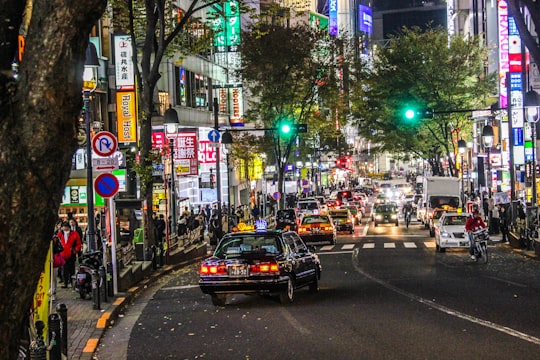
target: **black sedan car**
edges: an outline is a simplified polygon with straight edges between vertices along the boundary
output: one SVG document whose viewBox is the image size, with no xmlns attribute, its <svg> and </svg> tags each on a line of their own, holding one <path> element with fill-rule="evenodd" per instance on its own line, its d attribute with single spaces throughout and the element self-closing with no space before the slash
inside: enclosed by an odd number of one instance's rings
<svg viewBox="0 0 540 360">
<path fill-rule="evenodd" d="M 293 302 L 295 290 L 308 285 L 310 291 L 317 292 L 322 268 L 318 256 L 311 252 L 296 232 L 288 231 L 283 232 L 279 231 L 264 230 L 256 231 L 229 233 L 223 237 L 212 256 L 203 261 L 200 267 L 200 276 L 199 285 L 203 293 L 210 295 L 214 306 L 225 306 L 227 295 L 236 293 L 249 294 L 263 294 L 278 295 L 282 304 Z"/>
</svg>

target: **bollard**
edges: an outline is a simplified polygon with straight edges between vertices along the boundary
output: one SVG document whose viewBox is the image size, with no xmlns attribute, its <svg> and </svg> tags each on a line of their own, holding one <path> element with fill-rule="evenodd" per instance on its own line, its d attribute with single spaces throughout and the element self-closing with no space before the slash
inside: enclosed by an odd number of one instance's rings
<svg viewBox="0 0 540 360">
<path fill-rule="evenodd" d="M 112 264 L 113 263 L 108 263 L 107 266 L 107 288 L 108 296 L 113 299 L 114 295 L 113 277 Z"/>
<path fill-rule="evenodd" d="M 44 325 L 43 321 L 38 320 L 35 324 L 36 331 L 37 333 L 37 337 L 31 341 L 29 348 L 30 359 L 35 360 L 46 360 L 47 356 L 46 351 L 46 346 L 44 342 L 43 335 Z"/>
<path fill-rule="evenodd" d="M 159 249 L 159 258 L 160 266 L 163 267 L 164 265 L 164 253 L 163 242 L 159 242 L 161 243 L 158 243 Z"/>
<path fill-rule="evenodd" d="M 98 283 L 99 281 L 98 276 L 99 276 L 97 271 L 92 269 L 91 273 L 92 279 L 92 291 L 93 309 L 97 310 L 101 310 L 100 287 Z"/>
<path fill-rule="evenodd" d="M 64 304 L 57 304 L 56 309 L 57 313 L 60 317 L 61 323 L 61 329 L 60 334 L 61 342 L 61 351 L 63 355 L 67 358 L 67 348 L 68 340 L 67 333 L 68 335 L 67 320 L 67 306 Z"/>
<path fill-rule="evenodd" d="M 61 349 L 62 345 L 61 330 L 61 319 L 59 314 L 54 313 L 49 315 L 48 322 L 48 338 L 50 339 L 49 348 L 49 360 L 61 360 L 62 356 L 62 352 Z"/>
<path fill-rule="evenodd" d="M 107 296 L 107 274 L 104 266 L 102 265 L 101 265 L 98 270 L 99 276 L 99 282 L 101 297 L 101 301 L 105 303 L 106 302 L 108 301 Z"/>
<path fill-rule="evenodd" d="M 157 246 L 153 245 L 151 247 L 151 253 L 152 269 L 155 270 L 157 269 L 157 264 L 156 251 L 156 247 Z"/>
</svg>

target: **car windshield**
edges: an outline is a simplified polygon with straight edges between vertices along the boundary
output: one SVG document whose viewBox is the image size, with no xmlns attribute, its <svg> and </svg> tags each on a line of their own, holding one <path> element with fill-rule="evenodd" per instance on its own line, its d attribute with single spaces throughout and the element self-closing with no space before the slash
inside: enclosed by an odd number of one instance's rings
<svg viewBox="0 0 540 360">
<path fill-rule="evenodd" d="M 447 196 L 435 196 L 430 199 L 430 204 L 431 208 L 441 208 L 446 205 L 455 208 L 459 207 L 459 198 L 455 197 Z"/>
<path fill-rule="evenodd" d="M 444 219 L 443 220 L 443 225 L 450 225 L 448 226 L 455 225 L 465 225 L 467 218 L 466 216 L 448 216 Z"/>
<path fill-rule="evenodd" d="M 379 212 L 394 212 L 395 210 L 393 205 L 378 205 L 376 211 Z"/>
<path fill-rule="evenodd" d="M 284 219 L 293 220 L 295 219 L 295 215 L 294 211 L 283 210 L 279 210 L 277 213 L 277 217 L 280 218 Z"/>
<path fill-rule="evenodd" d="M 330 222 L 328 216 L 305 216 L 302 220 L 302 224 L 311 224 L 324 223 L 328 223 Z"/>
<path fill-rule="evenodd" d="M 214 252 L 214 256 L 224 259 L 239 257 L 246 253 L 258 253 L 271 255 L 273 254 L 277 255 L 282 251 L 280 243 L 276 235 L 266 234 L 248 234 L 244 235 L 227 237 L 223 239 Z"/>
<path fill-rule="evenodd" d="M 319 205 L 315 202 L 301 202 L 299 203 L 298 204 L 298 208 L 304 210 L 313 210 L 318 209 Z"/>
</svg>

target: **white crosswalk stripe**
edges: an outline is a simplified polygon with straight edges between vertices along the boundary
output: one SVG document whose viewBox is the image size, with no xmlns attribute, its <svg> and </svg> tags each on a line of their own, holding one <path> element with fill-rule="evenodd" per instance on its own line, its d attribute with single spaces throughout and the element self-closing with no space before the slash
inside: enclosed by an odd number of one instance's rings
<svg viewBox="0 0 540 360">
<path fill-rule="evenodd" d="M 353 248 L 372 249 L 381 248 L 381 244 L 377 244 L 374 242 L 368 242 L 359 244 L 357 243 L 338 245 L 330 245 L 322 246 L 319 250 L 319 252 L 344 251 L 349 251 L 355 249 Z M 386 242 L 382 244 L 383 249 L 416 249 L 424 247 L 427 248 L 435 248 L 435 241 L 425 241 L 420 243 L 412 242 Z"/>
</svg>

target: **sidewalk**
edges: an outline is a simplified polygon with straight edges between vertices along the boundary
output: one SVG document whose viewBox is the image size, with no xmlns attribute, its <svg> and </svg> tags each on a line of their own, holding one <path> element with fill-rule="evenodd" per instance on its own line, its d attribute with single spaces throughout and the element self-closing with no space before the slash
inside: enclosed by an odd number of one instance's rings
<svg viewBox="0 0 540 360">
<path fill-rule="evenodd" d="M 57 287 L 56 299 L 53 303 L 53 309 L 59 304 L 65 304 L 67 308 L 68 359 L 76 359 L 91 360 L 98 345 L 108 326 L 112 325 L 117 318 L 138 294 L 144 290 L 147 284 L 151 284 L 160 277 L 195 261 L 197 261 L 201 258 L 193 258 L 177 264 L 164 266 L 153 271 L 150 276 L 144 279 L 125 292 L 116 294 L 116 296 L 108 298 L 108 302 L 101 302 L 101 310 L 93 309 L 93 302 L 91 299 L 83 300 L 75 290 L 68 288 Z"/>
</svg>

